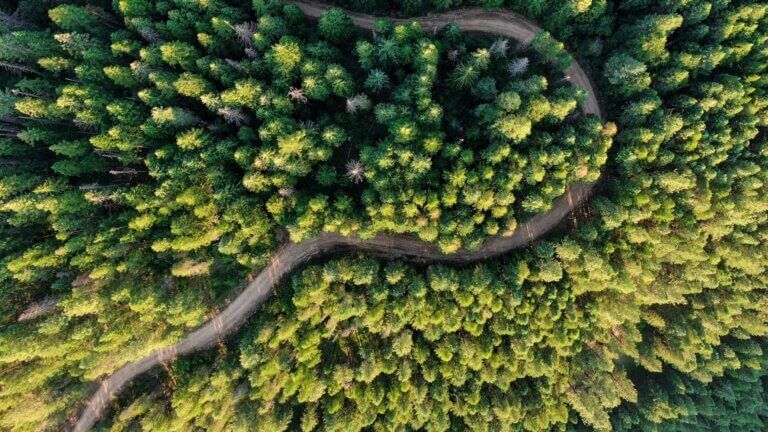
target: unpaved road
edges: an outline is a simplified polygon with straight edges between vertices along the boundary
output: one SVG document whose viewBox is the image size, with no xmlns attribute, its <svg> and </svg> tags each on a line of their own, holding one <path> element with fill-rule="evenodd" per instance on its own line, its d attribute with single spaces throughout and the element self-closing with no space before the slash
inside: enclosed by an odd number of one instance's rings
<svg viewBox="0 0 768 432">
<path fill-rule="evenodd" d="M 573 185 L 568 186 L 564 195 L 555 200 L 550 211 L 536 216 L 518 227 L 511 237 L 490 237 L 481 249 L 471 252 L 463 250 L 449 255 L 441 253 L 435 245 L 411 237 L 383 235 L 368 241 L 332 234 L 324 234 L 314 239 L 299 243 L 291 243 L 282 248 L 248 286 L 217 316 L 190 333 L 176 344 L 152 352 L 142 359 L 126 364 L 102 382 L 87 404 L 74 428 L 75 432 L 89 431 L 103 413 L 108 404 L 126 384 L 137 376 L 162 363 L 171 361 L 176 357 L 210 348 L 239 327 L 270 297 L 277 284 L 287 275 L 314 258 L 340 252 L 358 252 L 416 262 L 461 264 L 482 261 L 526 245 L 554 228 L 572 210 L 587 200 L 593 185 Z M 450 23 L 458 24 L 463 30 L 495 34 L 522 42 L 529 42 L 541 31 L 540 27 L 519 15 L 503 10 L 489 11 L 477 8 L 472 8 L 408 19 L 391 19 L 396 23 L 419 21 L 425 29 L 438 29 Z M 588 91 L 588 97 L 582 108 L 585 113 L 595 114 L 603 121 L 594 86 L 579 64 L 575 62 L 566 72 L 573 83 Z M 285 1 L 302 9 L 307 16 L 315 18 L 331 6 L 320 3 L 295 0 Z M 354 23 L 362 28 L 371 29 L 377 17 L 348 12 Z"/>
</svg>

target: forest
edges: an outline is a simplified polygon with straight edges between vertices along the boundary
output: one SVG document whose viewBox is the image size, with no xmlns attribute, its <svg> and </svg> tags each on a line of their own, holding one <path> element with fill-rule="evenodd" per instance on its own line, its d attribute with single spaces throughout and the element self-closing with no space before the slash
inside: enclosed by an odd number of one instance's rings
<svg viewBox="0 0 768 432">
<path fill-rule="evenodd" d="M 526 247 L 469 265 L 450 265 L 343 251 L 313 259 L 275 285 L 272 296 L 236 331 L 206 350 L 179 357 L 137 377 L 112 401 L 94 431 L 364 431 L 759 432 L 768 430 L 768 6 L 759 0 L 333 0 L 316 19 L 304 14 L 301 0 L 163 0 L 0 0 L 0 431 L 72 430 L 102 378 L 177 341 L 224 311 L 284 247 L 329 234 L 367 240 L 383 236 L 416 238 L 447 255 L 475 251 L 551 210 L 570 184 L 594 188 L 590 199 Z M 439 28 L 375 18 L 371 31 L 352 22 L 360 14 L 405 18 L 468 8 L 513 12 L 543 28 L 533 40 L 523 42 L 449 25 Z M 576 63 L 584 69 L 597 92 L 574 85 L 568 71 Z M 589 96 L 598 98 L 603 119 L 582 109 Z"/>
</svg>

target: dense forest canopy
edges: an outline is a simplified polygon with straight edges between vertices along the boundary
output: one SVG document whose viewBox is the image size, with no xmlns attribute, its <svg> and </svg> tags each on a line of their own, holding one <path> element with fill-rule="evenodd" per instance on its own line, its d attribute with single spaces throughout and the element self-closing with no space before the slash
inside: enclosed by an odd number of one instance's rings
<svg viewBox="0 0 768 432">
<path fill-rule="evenodd" d="M 211 350 L 178 360 L 136 381 L 97 427 L 117 431 L 261 430 L 760 431 L 768 429 L 768 218 L 768 5 L 756 0 L 339 1 L 337 5 L 361 12 L 406 16 L 467 6 L 504 7 L 534 20 L 547 31 L 529 44 L 461 31 L 456 25 L 436 30 L 378 20 L 373 32 L 360 31 L 342 10 L 328 10 L 316 22 L 282 1 L 176 0 L 67 1 L 0 1 L 0 429 L 16 432 L 68 428 L 98 379 L 159 347 L 169 345 L 218 312 L 282 245 L 330 232 L 368 238 L 380 233 L 407 234 L 435 244 L 445 253 L 478 248 L 488 237 L 511 234 L 520 223 L 548 210 L 569 184 L 601 181 L 593 199 L 561 228 L 520 251 L 473 266 L 416 265 L 364 256 L 338 257 L 306 267 L 275 289 L 276 294 L 238 333 Z M 599 89 L 607 123 L 578 109 L 587 96 L 563 72 L 574 59 L 586 67 Z"/>
</svg>

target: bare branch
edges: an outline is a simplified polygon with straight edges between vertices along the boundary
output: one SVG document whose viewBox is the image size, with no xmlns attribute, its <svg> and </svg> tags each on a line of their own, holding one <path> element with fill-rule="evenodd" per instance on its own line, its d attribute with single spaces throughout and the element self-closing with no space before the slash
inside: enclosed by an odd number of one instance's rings
<svg viewBox="0 0 768 432">
<path fill-rule="evenodd" d="M 365 166 L 358 160 L 349 161 L 346 165 L 346 174 L 348 178 L 352 181 L 357 184 L 362 182 L 365 178 L 366 170 Z"/>
<path fill-rule="evenodd" d="M 346 109 L 348 113 L 355 113 L 360 110 L 365 110 L 371 107 L 371 102 L 367 95 L 363 94 L 359 94 L 346 100 Z"/>
<path fill-rule="evenodd" d="M 141 27 L 143 28 L 138 29 L 138 34 L 144 39 L 148 42 L 153 43 L 161 42 L 162 40 L 161 35 L 154 29 L 145 27 Z"/>
<path fill-rule="evenodd" d="M 244 51 L 247 57 L 253 59 L 257 58 L 258 56 L 258 52 L 253 49 L 249 48 L 246 48 Z"/>
<path fill-rule="evenodd" d="M 110 170 L 109 173 L 117 176 L 124 175 L 134 176 L 147 171 L 138 170 L 134 168 L 131 168 L 125 167 L 120 169 Z"/>
<path fill-rule="evenodd" d="M 510 73 L 515 76 L 524 74 L 527 70 L 529 65 L 529 60 L 526 56 L 521 58 L 518 58 L 511 61 L 507 64 L 507 68 Z"/>
<path fill-rule="evenodd" d="M 242 112 L 241 110 L 229 107 L 225 107 L 218 110 L 218 113 L 229 123 L 234 124 L 237 126 L 247 123 L 248 119 L 247 115 Z"/>
<path fill-rule="evenodd" d="M 30 304 L 18 317 L 17 321 L 20 322 L 31 320 L 47 314 L 56 308 L 61 299 L 59 296 L 46 296 L 41 300 Z"/>
<path fill-rule="evenodd" d="M 244 22 L 230 27 L 235 31 L 238 38 L 243 45 L 247 48 L 253 48 L 253 41 L 252 36 L 256 33 L 258 28 L 256 23 L 252 22 Z"/>
<path fill-rule="evenodd" d="M 37 75 L 41 75 L 40 72 L 32 68 L 22 65 L 12 63 L 3 61 L 0 61 L 0 68 L 4 69 L 14 74 L 19 74 L 28 73 Z"/>
<path fill-rule="evenodd" d="M 18 10 L 17 10 L 12 13 L 9 13 L 4 11 L 0 11 L 0 23 L 10 30 L 16 30 L 24 28 L 30 26 L 22 18 Z"/>
<path fill-rule="evenodd" d="M 97 148 L 97 149 L 92 150 L 95 151 L 93 152 L 103 157 L 111 159 L 116 159 L 120 157 L 121 155 L 120 153 Z"/>
<path fill-rule="evenodd" d="M 88 184 L 79 186 L 79 189 L 82 190 L 88 191 L 101 189 L 114 188 L 122 186 L 120 184 L 102 185 L 101 185 L 97 183 L 91 183 L 93 184 Z"/>
<path fill-rule="evenodd" d="M 489 49 L 490 53 L 503 56 L 506 56 L 507 52 L 509 48 L 509 40 L 504 38 L 505 39 L 498 39 L 492 43 Z"/>
<path fill-rule="evenodd" d="M 289 96 L 292 100 L 302 104 L 307 103 L 308 99 L 305 94 L 303 89 L 300 88 L 290 87 L 290 90 L 288 94 Z"/>
</svg>

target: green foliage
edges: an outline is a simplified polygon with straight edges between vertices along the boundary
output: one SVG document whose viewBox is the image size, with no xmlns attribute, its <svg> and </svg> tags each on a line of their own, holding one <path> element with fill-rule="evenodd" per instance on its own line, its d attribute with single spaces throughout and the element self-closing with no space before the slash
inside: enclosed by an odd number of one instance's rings
<svg viewBox="0 0 768 432">
<path fill-rule="evenodd" d="M 355 30 L 354 25 L 350 19 L 343 10 L 334 8 L 321 13 L 318 23 L 318 29 L 321 36 L 330 41 L 337 44 L 352 40 Z"/>
<path fill-rule="evenodd" d="M 533 49 L 549 61 L 559 70 L 564 71 L 573 63 L 573 59 L 565 49 L 563 43 L 556 40 L 547 32 L 542 32 L 535 37 L 531 43 Z"/>
<path fill-rule="evenodd" d="M 378 427 L 409 427 L 446 430 L 453 419 L 476 429 L 504 423 L 506 429 L 539 430 L 568 421 L 564 398 L 558 392 L 559 382 L 568 382 L 569 369 L 561 367 L 563 359 L 579 353 L 571 328 L 584 318 L 574 308 L 566 290 L 534 294 L 537 277 L 509 279 L 503 276 L 525 264 L 517 261 L 495 271 L 482 267 L 460 271 L 435 266 L 422 275 L 407 266 L 399 278 L 388 277 L 389 282 L 383 283 L 383 269 L 371 261 L 340 260 L 305 270 L 280 297 L 260 317 L 241 345 L 241 363 L 249 372 L 252 398 L 267 411 L 318 403 L 326 429 L 358 430 L 375 422 Z M 536 395 L 536 400 L 525 401 L 522 391 Z M 534 312 L 538 309 L 557 313 L 548 317 Z M 272 359 L 283 357 L 284 366 L 278 368 Z"/>
<path fill-rule="evenodd" d="M 268 52 L 268 58 L 272 64 L 276 75 L 283 77 L 290 77 L 301 61 L 302 55 L 300 47 L 296 42 L 290 41 L 284 41 L 280 43 L 273 45 Z"/>
<path fill-rule="evenodd" d="M 763 353 L 760 357 L 736 370 L 729 370 L 721 377 L 714 378 L 711 382 L 703 383 L 678 372 L 670 371 L 648 377 L 641 381 L 643 397 L 636 406 L 629 405 L 620 407 L 614 415 L 612 423 L 615 431 L 708 431 L 731 430 L 758 431 L 768 427 L 768 399 L 765 353 L 765 341 L 756 345 Z"/>
<path fill-rule="evenodd" d="M 606 78 L 611 85 L 623 96 L 631 96 L 647 88 L 651 85 L 652 80 L 647 71 L 646 65 L 626 54 L 621 53 L 610 57 L 606 63 Z"/>
<path fill-rule="evenodd" d="M 87 31 L 93 28 L 96 23 L 97 17 L 95 11 L 90 11 L 83 7 L 79 7 L 71 5 L 60 5 L 50 10 L 48 14 L 52 21 L 63 30 L 68 31 Z"/>
</svg>

